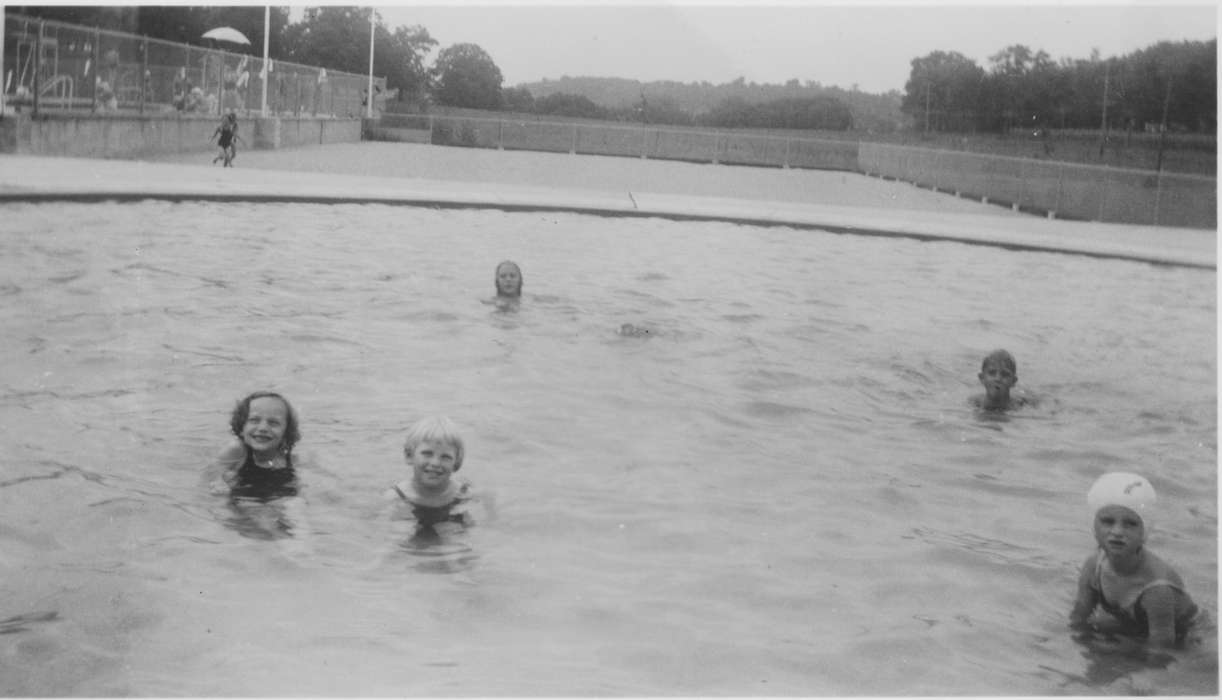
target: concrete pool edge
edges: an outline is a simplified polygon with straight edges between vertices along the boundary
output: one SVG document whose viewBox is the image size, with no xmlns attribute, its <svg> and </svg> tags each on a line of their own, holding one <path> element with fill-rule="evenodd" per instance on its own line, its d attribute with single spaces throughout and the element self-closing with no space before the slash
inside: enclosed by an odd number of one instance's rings
<svg viewBox="0 0 1222 700">
<path fill-rule="evenodd" d="M 898 237 L 930 241 L 948 241 L 1018 250 L 1049 252 L 1216 270 L 1216 231 L 1055 220 L 1036 217 L 1005 217 L 974 214 L 840 206 L 767 200 L 547 187 L 306 172 L 228 169 L 131 161 L 5 156 L 0 163 L 0 203 L 131 201 L 149 200 L 278 203 L 370 204 L 460 209 L 494 209 L 518 212 L 567 212 L 589 215 L 697 221 L 713 221 L 756 226 L 780 226 L 845 234 Z"/>
</svg>

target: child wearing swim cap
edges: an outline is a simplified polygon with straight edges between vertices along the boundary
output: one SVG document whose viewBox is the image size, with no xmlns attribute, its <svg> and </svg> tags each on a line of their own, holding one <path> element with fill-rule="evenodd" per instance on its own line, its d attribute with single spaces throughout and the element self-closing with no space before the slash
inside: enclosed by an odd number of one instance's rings
<svg viewBox="0 0 1222 700">
<path fill-rule="evenodd" d="M 979 409 L 989 411 L 1002 411 L 1023 406 L 1028 403 L 1028 398 L 1023 396 L 1012 396 L 1011 391 L 1017 382 L 1016 362 L 1012 354 L 1002 348 L 990 353 L 983 359 L 978 379 L 985 389 L 985 394 L 972 397 L 972 403 Z"/>
<path fill-rule="evenodd" d="M 1146 637 L 1152 645 L 1167 647 L 1174 646 L 1184 638 L 1198 610 L 1177 572 L 1145 547 L 1156 499 L 1154 488 L 1145 478 L 1132 473 L 1114 472 L 1099 477 L 1088 492 L 1087 501 L 1093 514 L 1093 529 L 1098 549 L 1085 560 L 1080 572 L 1075 603 L 1070 614 L 1070 626 L 1076 629 L 1098 629 L 1102 626 L 1133 636 Z M 1097 608 L 1109 617 L 1095 615 Z"/>
<path fill-rule="evenodd" d="M 445 416 L 434 416 L 422 419 L 409 427 L 404 446 L 404 457 L 412 472 L 412 477 L 394 485 L 387 494 L 394 504 L 391 516 L 393 520 L 407 520 L 415 525 L 413 540 L 436 539 L 442 535 L 474 524 L 473 506 L 480 504 L 487 510 L 490 504 L 486 499 L 486 494 L 477 494 L 469 481 L 453 476 L 463 465 L 465 454 L 464 442 L 455 424 Z"/>
</svg>

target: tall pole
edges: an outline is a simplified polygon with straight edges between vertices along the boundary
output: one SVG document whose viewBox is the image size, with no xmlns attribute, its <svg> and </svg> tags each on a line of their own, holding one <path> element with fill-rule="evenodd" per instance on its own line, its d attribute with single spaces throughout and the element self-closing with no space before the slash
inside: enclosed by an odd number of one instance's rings
<svg viewBox="0 0 1222 700">
<path fill-rule="evenodd" d="M 261 109 L 261 117 L 267 118 L 267 85 L 269 74 L 268 70 L 269 50 L 270 24 L 270 6 L 265 6 L 263 49 L 263 57 L 261 82 L 262 86 Z"/>
<path fill-rule="evenodd" d="M 1107 136 L 1107 114 L 1108 98 L 1110 75 L 1110 61 L 1105 64 L 1105 75 L 1103 97 L 1101 127 L 1101 138 L 1099 148 L 1099 155 L 1102 157 Z"/>
<path fill-rule="evenodd" d="M 1168 127 L 1168 116 L 1172 85 L 1172 80 L 1169 74 L 1168 76 L 1166 94 L 1163 107 L 1157 162 L 1157 170 L 1161 172 L 1164 152 L 1166 135 Z"/>
<path fill-rule="evenodd" d="M 4 47 L 5 25 L 5 16 L 3 10 L 0 8 L 0 118 L 3 118 L 5 109 L 5 103 L 4 66 Z"/>
<path fill-rule="evenodd" d="M 366 106 L 366 118 L 372 119 L 374 95 L 373 86 L 374 54 L 374 45 L 375 13 L 374 8 L 370 7 L 370 30 L 369 53 L 369 70 Z"/>
</svg>

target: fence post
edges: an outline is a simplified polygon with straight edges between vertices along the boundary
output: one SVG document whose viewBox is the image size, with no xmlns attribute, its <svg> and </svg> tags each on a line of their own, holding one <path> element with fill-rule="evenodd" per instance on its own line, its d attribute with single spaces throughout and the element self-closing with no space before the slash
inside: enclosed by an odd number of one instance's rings
<svg viewBox="0 0 1222 700">
<path fill-rule="evenodd" d="M 1107 171 L 1107 177 L 1104 178 L 1103 185 L 1104 185 L 1100 193 L 1099 206 L 1096 221 L 1105 222 L 1104 216 L 1105 210 L 1105 205 L 1110 187 L 1111 183 L 1110 171 Z"/>
<path fill-rule="evenodd" d="M 44 27 L 44 21 L 40 20 L 38 24 L 38 32 L 35 39 L 34 52 L 33 95 L 33 104 L 32 111 L 35 116 L 39 115 L 40 109 L 42 44 Z"/>
<path fill-rule="evenodd" d="M 93 69 L 94 79 L 91 91 L 91 113 L 97 112 L 97 85 L 99 72 L 100 68 L 99 64 L 100 58 L 100 29 L 95 26 L 93 34 L 92 61 L 91 65 Z"/>
<path fill-rule="evenodd" d="M 1058 177 L 1056 191 L 1055 208 L 1049 212 L 1049 218 L 1055 218 L 1056 214 L 1061 209 L 1060 205 L 1062 198 L 1064 187 L 1064 176 L 1065 164 L 1061 163 L 1058 168 Z"/>
<path fill-rule="evenodd" d="M 642 135 L 640 158 L 645 160 L 647 157 L 648 141 L 649 131 L 646 129 L 642 129 L 641 133 Z"/>
<path fill-rule="evenodd" d="M 504 121 L 498 118 L 498 129 L 497 146 L 498 150 L 503 150 L 503 133 Z"/>
<path fill-rule="evenodd" d="M 1161 170 L 1156 173 L 1156 188 L 1153 219 L 1153 225 L 1158 226 L 1160 221 L 1160 216 L 1161 196 L 1163 180 L 1163 173 Z"/>
<path fill-rule="evenodd" d="M 141 49 L 142 55 L 140 83 L 140 101 L 138 113 L 144 115 L 145 104 L 148 97 L 146 93 L 147 89 L 149 72 L 148 67 L 148 42 L 147 35 L 142 36 Z"/>
<path fill-rule="evenodd" d="M 1021 208 L 1021 203 L 1025 187 L 1026 167 L 1026 159 L 1019 160 L 1020 166 L 1019 179 L 1017 196 L 1011 207 L 1013 211 L 1019 211 Z"/>
</svg>

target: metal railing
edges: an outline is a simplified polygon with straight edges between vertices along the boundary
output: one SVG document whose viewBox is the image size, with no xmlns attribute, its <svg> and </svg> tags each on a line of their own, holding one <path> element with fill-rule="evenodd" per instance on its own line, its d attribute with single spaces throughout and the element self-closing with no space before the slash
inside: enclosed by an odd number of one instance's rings
<svg viewBox="0 0 1222 700">
<path fill-rule="evenodd" d="M 856 170 L 857 142 L 826 139 L 770 136 L 766 134 L 605 123 L 593 121 L 554 121 L 534 119 L 514 119 L 497 116 L 481 117 L 429 114 L 384 114 L 378 123 L 387 140 L 394 140 L 394 130 L 428 131 L 431 144 L 497 149 L 560 152 L 590 155 L 607 155 L 726 164 L 819 169 Z"/>
<path fill-rule="evenodd" d="M 492 115 L 485 117 L 427 114 L 384 114 L 370 136 L 398 141 L 397 129 L 427 136 L 401 139 L 426 141 L 435 145 L 607 155 L 754 166 L 842 170 L 882 176 L 1045 216 L 1106 222 L 1215 229 L 1217 193 L 1215 177 L 906 146 L 871 142 L 770 135 L 740 131 L 669 128 L 587 121 L 553 121 Z"/>
<path fill-rule="evenodd" d="M 1147 225 L 1217 228 L 1217 190 L 1215 177 L 1011 157 L 862 142 L 858 153 L 860 171 L 1025 210 L 1063 218 Z"/>
<path fill-rule="evenodd" d="M 42 112 L 137 113 L 180 112 L 186 114 L 216 115 L 231 111 L 249 114 L 261 111 L 263 104 L 263 59 L 257 56 L 160 40 L 137 35 L 5 13 L 3 92 L 6 105 Z M 269 115 L 363 117 L 368 76 L 281 61 L 268 60 L 266 107 Z M 375 78 L 375 86 L 385 89 L 385 78 Z"/>
</svg>

